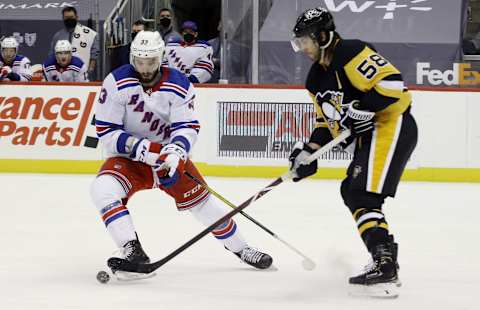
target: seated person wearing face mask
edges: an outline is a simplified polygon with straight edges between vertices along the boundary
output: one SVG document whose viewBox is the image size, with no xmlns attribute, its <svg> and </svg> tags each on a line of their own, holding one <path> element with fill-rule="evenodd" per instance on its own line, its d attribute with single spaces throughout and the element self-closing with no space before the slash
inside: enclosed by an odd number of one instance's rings
<svg viewBox="0 0 480 310">
<path fill-rule="evenodd" d="M 58 40 L 55 46 L 55 55 L 49 56 L 43 65 L 43 70 L 46 81 L 67 82 L 88 82 L 87 69 L 88 71 L 87 65 L 78 57 L 72 55 L 72 46 L 68 40 Z"/>
<path fill-rule="evenodd" d="M 26 57 L 18 54 L 18 43 L 14 37 L 8 37 L 3 39 L 0 44 L 1 48 L 0 59 L 0 81 L 31 81 L 32 75 L 30 64 L 30 60 Z"/>
<path fill-rule="evenodd" d="M 167 44 L 164 59 L 162 64 L 176 69 L 185 74 L 192 83 L 203 83 L 207 82 L 211 79 L 214 67 L 212 59 L 213 50 L 211 46 L 207 41 L 197 40 L 198 32 L 197 25 L 192 21 L 185 21 L 182 25 L 181 29 L 183 40 L 179 41 L 174 41 Z"/>
</svg>

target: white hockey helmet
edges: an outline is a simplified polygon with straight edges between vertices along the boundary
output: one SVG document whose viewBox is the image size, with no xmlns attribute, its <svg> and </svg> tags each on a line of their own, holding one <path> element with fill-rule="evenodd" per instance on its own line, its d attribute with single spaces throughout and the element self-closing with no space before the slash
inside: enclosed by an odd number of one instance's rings
<svg viewBox="0 0 480 310">
<path fill-rule="evenodd" d="M 3 39 L 0 44 L 1 48 L 1 49 L 8 48 L 15 48 L 16 51 L 18 51 L 19 44 L 18 44 L 17 40 L 13 37 L 7 37 Z"/>
<path fill-rule="evenodd" d="M 1 54 L 4 60 L 8 63 L 12 62 L 15 58 L 18 52 L 18 49 L 19 45 L 17 41 L 14 37 L 7 37 L 2 40 L 0 44 Z"/>
<path fill-rule="evenodd" d="M 72 52 L 72 47 L 71 43 L 67 40 L 58 40 L 55 46 L 55 53 L 66 52 Z"/>
<path fill-rule="evenodd" d="M 145 31 L 140 31 L 135 37 L 134 41 L 131 43 L 130 58 L 130 62 L 135 68 L 139 72 L 144 71 L 139 69 L 134 58 L 140 58 L 138 59 L 146 58 L 155 60 L 152 64 L 151 70 L 155 71 L 159 69 L 162 61 L 165 49 L 165 44 L 159 32 Z"/>
</svg>

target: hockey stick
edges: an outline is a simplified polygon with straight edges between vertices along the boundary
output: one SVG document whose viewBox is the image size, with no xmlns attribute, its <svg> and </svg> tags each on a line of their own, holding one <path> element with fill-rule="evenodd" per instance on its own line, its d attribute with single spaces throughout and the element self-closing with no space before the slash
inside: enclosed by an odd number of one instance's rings
<svg viewBox="0 0 480 310">
<path fill-rule="evenodd" d="M 281 238 L 276 234 L 262 224 L 246 213 L 242 211 L 238 212 L 269 234 L 274 238 L 278 240 L 303 258 L 302 265 L 306 270 L 313 270 L 316 266 L 312 259 L 311 259 L 287 242 Z M 227 205 L 233 209 L 237 208 L 236 206 L 214 190 L 205 183 L 189 173 L 190 172 L 184 172 L 188 177 L 204 188 Z"/>
<path fill-rule="evenodd" d="M 113 270 L 120 270 L 129 272 L 142 273 L 148 274 L 153 272 L 165 264 L 178 255 L 212 231 L 218 226 L 224 222 L 237 214 L 254 202 L 291 177 L 292 173 L 288 171 L 268 185 L 237 207 L 213 223 L 187 242 L 160 260 L 147 264 L 140 264 L 132 263 L 121 258 L 113 257 L 108 260 L 107 265 Z M 350 136 L 350 130 L 345 130 L 344 132 L 308 157 L 305 161 L 307 164 L 317 159 L 322 155 L 330 150 L 335 146 Z"/>
</svg>

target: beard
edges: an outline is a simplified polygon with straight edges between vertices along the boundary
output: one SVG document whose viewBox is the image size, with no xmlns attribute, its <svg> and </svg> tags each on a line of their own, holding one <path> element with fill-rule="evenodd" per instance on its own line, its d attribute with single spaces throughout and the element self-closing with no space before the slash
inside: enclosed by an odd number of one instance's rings
<svg viewBox="0 0 480 310">
<path fill-rule="evenodd" d="M 148 73 L 139 73 L 140 78 L 140 82 L 143 84 L 152 84 L 158 80 L 159 80 L 160 74 L 159 75 L 159 70 L 155 70 L 154 72 Z"/>
</svg>

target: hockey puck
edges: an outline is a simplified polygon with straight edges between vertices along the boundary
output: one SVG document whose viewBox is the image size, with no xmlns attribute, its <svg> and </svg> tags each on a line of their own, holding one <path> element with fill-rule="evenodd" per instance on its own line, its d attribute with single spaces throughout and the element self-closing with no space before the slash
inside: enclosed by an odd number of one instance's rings
<svg viewBox="0 0 480 310">
<path fill-rule="evenodd" d="M 110 279 L 110 275 L 105 271 L 99 271 L 97 274 L 96 278 L 100 283 L 104 284 L 108 283 Z"/>
</svg>

